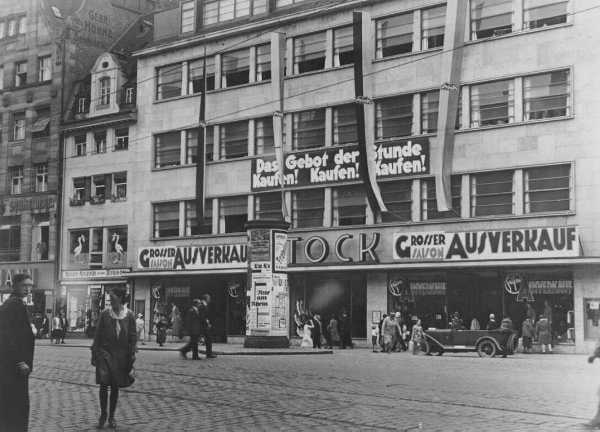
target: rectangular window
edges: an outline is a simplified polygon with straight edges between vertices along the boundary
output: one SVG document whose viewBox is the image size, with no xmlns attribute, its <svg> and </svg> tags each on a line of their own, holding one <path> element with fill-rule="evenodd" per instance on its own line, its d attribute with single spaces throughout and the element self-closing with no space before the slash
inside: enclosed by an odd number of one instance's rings
<svg viewBox="0 0 600 432">
<path fill-rule="evenodd" d="M 26 16 L 20 16 L 18 20 L 18 33 L 21 34 L 26 34 L 27 28 L 27 20 Z"/>
<path fill-rule="evenodd" d="M 261 45 L 256 47 L 256 81 L 259 82 L 266 81 L 271 79 L 271 48 L 269 44 L 265 45 Z"/>
<path fill-rule="evenodd" d="M 222 87 L 225 88 L 249 83 L 249 50 L 246 49 L 222 54 L 222 72 L 221 76 L 222 82 Z"/>
<path fill-rule="evenodd" d="M 213 161 L 214 159 L 214 127 L 212 126 L 207 126 L 205 129 L 205 145 L 206 157 L 206 161 Z"/>
<path fill-rule="evenodd" d="M 294 150 L 298 150 L 321 147 L 325 145 L 325 109 L 318 109 L 314 110 L 298 112 L 292 114 L 293 121 L 292 146 Z"/>
<path fill-rule="evenodd" d="M 255 195 L 255 219 L 260 220 L 275 220 L 281 218 L 282 206 L 282 196 L 281 192 L 273 192 L 269 193 L 266 193 Z"/>
<path fill-rule="evenodd" d="M 356 106 L 352 104 L 338 106 L 333 108 L 333 144 L 336 145 L 352 143 L 357 143 L 358 141 L 357 129 Z"/>
<path fill-rule="evenodd" d="M 99 80 L 99 105 L 110 105 L 110 99 L 111 87 L 110 78 L 104 77 Z"/>
<path fill-rule="evenodd" d="M 92 177 L 92 181 L 91 200 L 92 203 L 101 203 L 105 201 L 106 197 L 106 179 L 105 175 L 97 175 Z"/>
<path fill-rule="evenodd" d="M 400 54 L 411 53 L 413 48 L 413 13 L 412 12 L 381 19 L 376 21 L 376 30 L 377 34 L 376 39 L 377 58 L 382 58 Z"/>
<path fill-rule="evenodd" d="M 382 222 L 402 222 L 411 221 L 412 217 L 411 206 L 412 208 L 412 181 L 408 180 L 402 180 L 400 181 L 391 181 L 379 183 L 381 194 L 388 211 L 382 215 Z"/>
<path fill-rule="evenodd" d="M 112 201 L 122 201 L 126 200 L 127 194 L 127 172 L 121 172 L 117 173 L 112 173 L 112 186 L 111 197 Z"/>
<path fill-rule="evenodd" d="M 194 31 L 195 27 L 195 6 L 196 0 L 190 1 L 183 1 L 181 4 L 181 33 L 185 33 Z"/>
<path fill-rule="evenodd" d="M 85 113 L 89 112 L 89 102 L 88 98 L 83 97 L 79 97 L 77 103 L 77 112 L 78 114 Z"/>
<path fill-rule="evenodd" d="M 25 124 L 26 120 L 24 111 L 19 113 L 13 113 L 13 123 L 12 140 L 16 141 L 25 139 Z"/>
<path fill-rule="evenodd" d="M 48 163 L 41 163 L 34 166 L 35 172 L 35 192 L 48 192 Z"/>
<path fill-rule="evenodd" d="M 312 71 L 323 70 L 325 67 L 326 45 L 326 36 L 325 32 L 322 32 L 295 38 L 294 39 L 294 73 L 299 74 Z"/>
<path fill-rule="evenodd" d="M 270 154 L 274 153 L 274 141 L 273 122 L 271 117 L 264 117 L 266 118 L 255 119 L 255 154 L 257 155 Z"/>
<path fill-rule="evenodd" d="M 87 139 L 86 134 L 80 134 L 82 135 L 78 135 L 74 136 L 74 156 L 85 156 L 86 154 L 86 147 Z"/>
<path fill-rule="evenodd" d="M 86 199 L 86 177 L 73 178 L 73 189 L 74 193 L 72 199 L 78 204 L 82 204 Z"/>
<path fill-rule="evenodd" d="M 215 90 L 215 57 L 206 57 L 206 79 L 203 74 L 204 70 L 204 59 L 198 59 L 188 63 L 188 91 L 190 94 L 203 93 L 205 84 L 206 84 L 206 91 Z"/>
<path fill-rule="evenodd" d="M 52 58 L 49 54 L 48 56 L 38 57 L 38 82 L 42 82 L 51 80 L 52 76 Z"/>
<path fill-rule="evenodd" d="M 241 121 L 239 122 L 224 124 L 220 126 L 220 159 L 230 159 L 248 156 L 248 121 Z"/>
<path fill-rule="evenodd" d="M 189 129 L 185 131 L 186 135 L 186 164 L 193 164 L 197 163 L 198 136 L 198 129 Z"/>
<path fill-rule="evenodd" d="M 164 167 L 177 166 L 181 165 L 181 157 L 180 153 L 181 145 L 181 133 L 177 131 L 155 135 L 155 168 L 160 168 Z"/>
<path fill-rule="evenodd" d="M 523 16 L 524 20 L 523 25 L 523 29 L 531 29 L 566 23 L 567 21 L 567 14 L 568 0 L 524 0 L 524 7 Z"/>
<path fill-rule="evenodd" d="M 31 127 L 32 137 L 35 138 L 47 137 L 50 132 L 50 122 L 51 112 L 50 107 L 37 107 L 36 110 L 36 117 Z"/>
<path fill-rule="evenodd" d="M 505 124 L 514 122 L 514 80 L 504 80 L 472 86 L 470 95 L 471 99 L 471 128 L 486 126 Z"/>
<path fill-rule="evenodd" d="M 4 38 L 6 35 L 6 22 L 2 20 L 0 20 L 0 39 Z"/>
<path fill-rule="evenodd" d="M 69 232 L 70 236 L 70 256 L 72 263 L 76 263 L 80 264 L 84 263 L 87 265 L 89 262 L 89 250 L 90 252 L 89 233 L 90 235 L 89 229 L 82 229 L 78 230 L 74 230 Z"/>
<path fill-rule="evenodd" d="M 600 298 L 583 298 L 584 312 L 584 336 L 585 340 L 590 340 L 597 341 L 600 337 Z M 567 333 L 571 336 L 567 339 L 574 339 L 575 336 L 574 331 L 574 317 L 572 315 Z"/>
<path fill-rule="evenodd" d="M 333 226 L 364 225 L 366 220 L 366 195 L 364 185 L 356 185 L 339 187 L 333 188 Z"/>
<path fill-rule="evenodd" d="M 8 168 L 10 182 L 11 192 L 12 195 L 20 194 L 24 192 L 23 187 L 23 180 L 24 170 L 23 166 L 17 166 Z"/>
<path fill-rule="evenodd" d="M 376 138 L 379 139 L 395 137 L 409 136 L 412 134 L 413 110 L 413 95 L 404 95 L 385 99 L 377 101 L 375 106 L 376 116 Z"/>
<path fill-rule="evenodd" d="M 436 133 L 437 131 L 439 100 L 439 91 L 432 91 L 421 94 L 421 132 L 425 134 L 430 133 Z"/>
<path fill-rule="evenodd" d="M 23 86 L 27 84 L 27 63 L 28 62 L 24 61 L 23 62 L 19 62 L 15 64 L 15 87 L 19 87 Z"/>
<path fill-rule="evenodd" d="M 107 133 L 105 129 L 104 131 L 96 132 L 94 134 L 94 148 L 93 150 L 95 154 L 104 153 L 106 152 Z"/>
<path fill-rule="evenodd" d="M 471 0 L 471 39 L 474 40 L 492 37 L 507 34 L 512 32 L 513 0 Z"/>
<path fill-rule="evenodd" d="M 313 189 L 309 190 L 292 191 L 292 220 L 294 228 L 322 227 L 324 222 L 324 189 Z"/>
<path fill-rule="evenodd" d="M 354 63 L 353 31 L 353 27 L 350 26 L 334 29 L 333 34 L 333 40 L 334 44 L 333 51 L 334 56 L 333 61 L 334 67 L 337 67 Z"/>
<path fill-rule="evenodd" d="M 245 232 L 245 225 L 248 219 L 248 201 L 246 196 L 242 196 L 238 197 L 231 197 L 219 199 L 219 211 L 220 219 L 224 225 L 224 233 Z"/>
<path fill-rule="evenodd" d="M 557 165 L 533 168 L 524 170 L 524 207 L 525 213 L 568 211 L 571 206 L 571 182 L 570 165 Z"/>
<path fill-rule="evenodd" d="M 208 0 L 204 2 L 203 9 L 203 24 L 206 25 L 213 24 L 219 22 L 219 0 Z"/>
<path fill-rule="evenodd" d="M 14 36 L 17 34 L 17 29 L 18 25 L 17 20 L 13 18 L 8 21 L 8 29 L 7 33 L 9 37 Z"/>
<path fill-rule="evenodd" d="M 305 0 L 276 0 L 276 7 L 278 8 L 295 4 L 296 4 L 301 2 Z"/>
<path fill-rule="evenodd" d="M 104 243 L 104 235 L 103 228 L 93 228 L 91 231 L 90 252 L 89 255 L 89 268 L 102 268 L 103 264 L 103 257 L 104 253 L 103 249 Z"/>
<path fill-rule="evenodd" d="M 203 21 L 205 25 L 207 25 L 251 15 L 255 15 L 265 13 L 267 9 L 267 0 L 209 0 L 204 3 L 204 12 Z"/>
<path fill-rule="evenodd" d="M 182 65 L 180 64 L 171 65 L 157 68 L 157 83 L 156 96 L 157 100 L 167 99 L 173 97 L 181 96 L 182 92 Z"/>
<path fill-rule="evenodd" d="M 569 70 L 563 70 L 554 72 L 540 74 L 526 77 L 523 79 L 524 109 L 524 116 L 525 120 L 532 120 L 557 117 L 561 117 L 570 115 L 570 89 Z"/>
<path fill-rule="evenodd" d="M 13 261 L 19 261 L 20 257 L 20 227 L 18 223 L 14 225 L 0 225 L 0 261 L 4 262 Z"/>
<path fill-rule="evenodd" d="M 115 129 L 115 144 L 114 151 L 126 150 L 128 149 L 129 135 L 129 128 L 127 127 Z"/>
<path fill-rule="evenodd" d="M 498 172 L 483 173 L 471 175 L 471 216 L 509 215 L 513 213 L 513 171 L 496 171 Z"/>
<path fill-rule="evenodd" d="M 179 202 L 175 202 L 157 203 L 153 204 L 153 214 L 154 238 L 175 237 L 179 236 Z"/>
<path fill-rule="evenodd" d="M 452 210 L 443 212 L 438 211 L 436 195 L 436 184 L 434 178 L 427 179 L 423 179 L 421 183 L 421 208 L 422 220 L 427 220 L 447 218 L 461 218 L 461 175 L 451 177 Z"/>
<path fill-rule="evenodd" d="M 212 234 L 212 199 L 206 199 L 204 206 L 204 217 L 202 223 L 198 225 L 196 201 L 191 200 L 185 202 L 185 235 L 189 236 L 207 234 Z"/>
<path fill-rule="evenodd" d="M 444 41 L 445 18 L 446 14 L 446 5 L 422 10 L 422 24 L 421 47 L 424 50 L 443 47 Z"/>
<path fill-rule="evenodd" d="M 109 257 L 111 261 L 111 265 L 123 264 L 127 262 L 126 256 L 128 249 L 128 231 L 126 226 L 122 227 L 107 228 L 107 233 L 109 245 Z"/>
<path fill-rule="evenodd" d="M 128 105 L 130 105 L 135 104 L 136 98 L 136 91 L 135 87 L 127 87 L 123 89 L 122 97 L 123 103 L 123 104 Z"/>
</svg>

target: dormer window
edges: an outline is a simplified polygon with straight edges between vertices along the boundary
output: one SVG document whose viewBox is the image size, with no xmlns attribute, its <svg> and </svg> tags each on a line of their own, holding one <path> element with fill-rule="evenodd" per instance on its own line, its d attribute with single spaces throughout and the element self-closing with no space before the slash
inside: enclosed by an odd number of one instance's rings
<svg viewBox="0 0 600 432">
<path fill-rule="evenodd" d="M 125 104 L 133 104 L 134 102 L 134 89 L 133 87 L 129 87 L 125 89 L 125 101 L 124 99 Z"/>
<path fill-rule="evenodd" d="M 99 105 L 109 105 L 110 103 L 110 78 L 106 77 L 100 79 L 99 84 Z"/>
</svg>

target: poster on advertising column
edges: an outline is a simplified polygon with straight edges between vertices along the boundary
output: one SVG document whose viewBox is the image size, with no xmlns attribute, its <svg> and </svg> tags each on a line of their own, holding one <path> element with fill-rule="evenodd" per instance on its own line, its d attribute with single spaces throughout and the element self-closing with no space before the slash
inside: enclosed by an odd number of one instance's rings
<svg viewBox="0 0 600 432">
<path fill-rule="evenodd" d="M 271 336 L 288 336 L 289 297 L 289 291 L 287 275 L 286 273 L 274 273 L 272 279 L 273 288 L 271 296 Z"/>
<path fill-rule="evenodd" d="M 273 284 L 270 276 L 261 277 L 257 274 L 252 277 L 251 285 L 247 295 L 247 335 L 253 335 L 260 334 L 269 335 L 271 328 L 271 300 L 273 289 Z"/>
</svg>

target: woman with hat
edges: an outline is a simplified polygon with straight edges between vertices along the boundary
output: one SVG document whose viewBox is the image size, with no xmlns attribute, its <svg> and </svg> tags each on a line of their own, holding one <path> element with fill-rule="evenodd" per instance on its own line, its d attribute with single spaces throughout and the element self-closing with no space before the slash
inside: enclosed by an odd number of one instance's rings
<svg viewBox="0 0 600 432">
<path fill-rule="evenodd" d="M 99 397 L 101 414 L 99 420 L 98 427 L 103 427 L 108 417 L 109 427 L 116 428 L 114 416 L 118 400 L 119 388 L 130 386 L 133 382 L 132 370 L 135 358 L 137 334 L 134 314 L 126 306 L 127 291 L 125 287 L 116 286 L 109 293 L 111 305 L 100 314 L 92 347 L 92 365 L 96 367 L 96 383 L 100 385 Z M 107 414 L 108 390 L 110 386 L 110 406 Z"/>
</svg>

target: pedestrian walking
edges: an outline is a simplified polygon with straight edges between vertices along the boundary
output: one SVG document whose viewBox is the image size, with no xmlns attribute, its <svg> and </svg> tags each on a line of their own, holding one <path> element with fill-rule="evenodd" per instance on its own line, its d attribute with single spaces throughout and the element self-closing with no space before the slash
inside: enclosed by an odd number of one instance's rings
<svg viewBox="0 0 600 432">
<path fill-rule="evenodd" d="M 389 353 L 391 352 L 393 345 L 393 341 L 394 333 L 396 329 L 397 325 L 394 315 L 390 314 L 390 315 L 386 317 L 382 325 L 383 343 L 383 351 Z"/>
<path fill-rule="evenodd" d="M 319 314 L 315 314 L 313 317 L 312 322 L 313 326 L 312 331 L 313 348 L 321 349 L 321 344 L 322 326 L 321 319 Z"/>
<path fill-rule="evenodd" d="M 206 356 L 207 359 L 215 358 L 217 357 L 212 351 L 213 326 L 210 320 L 210 312 L 209 308 L 211 299 L 209 294 L 204 294 L 201 298 L 200 303 L 198 307 L 202 324 L 202 335 L 204 339 L 205 344 Z"/>
<path fill-rule="evenodd" d="M 381 320 L 380 320 L 378 325 L 379 335 L 379 343 L 381 347 L 382 350 L 384 350 L 384 344 L 383 340 L 382 327 L 383 323 L 387 316 L 388 315 L 384 313 Z"/>
<path fill-rule="evenodd" d="M 392 346 L 391 351 L 405 351 L 407 348 L 404 343 L 402 336 L 401 324 L 402 320 L 401 313 L 397 311 L 394 316 L 395 324 L 392 340 Z"/>
<path fill-rule="evenodd" d="M 156 340 L 159 346 L 162 347 L 166 341 L 166 334 L 168 326 L 168 322 L 166 316 L 160 313 L 157 314 L 156 331 Z"/>
<path fill-rule="evenodd" d="M 599 402 L 596 414 L 592 420 L 585 425 L 591 429 L 596 429 L 600 427 L 600 400 Z M 594 353 L 588 357 L 588 363 L 592 364 L 596 358 L 600 358 L 600 340 L 596 346 Z M 600 395 L 600 388 L 597 394 Z"/>
<path fill-rule="evenodd" d="M 183 337 L 183 322 L 181 314 L 178 307 L 174 303 L 172 306 L 171 312 L 172 334 L 172 338 L 176 338 L 180 341 Z"/>
<path fill-rule="evenodd" d="M 60 344 L 65 344 L 65 337 L 68 330 L 68 321 L 63 313 L 61 312 L 59 316 L 60 316 L 61 333 L 60 332 L 61 340 Z"/>
<path fill-rule="evenodd" d="M 100 407 L 100 415 L 97 427 L 103 427 L 107 420 L 107 414 L 109 427 L 116 428 L 116 422 L 114 417 L 119 395 L 119 388 L 129 387 L 134 381 L 132 372 L 135 360 L 136 344 L 137 339 L 135 317 L 126 305 L 127 293 L 124 287 L 116 286 L 109 292 L 111 306 L 102 311 L 99 318 L 92 346 L 92 364 L 96 369 L 96 384 L 100 385 L 99 395 Z M 110 386 L 110 405 L 107 413 L 108 391 Z"/>
<path fill-rule="evenodd" d="M 347 347 L 353 348 L 353 344 L 351 334 L 351 321 L 349 316 L 346 311 L 343 311 L 341 317 L 339 324 L 340 333 L 341 339 L 341 348 L 344 349 Z"/>
<path fill-rule="evenodd" d="M 327 328 L 329 336 L 329 347 L 331 348 L 335 345 L 339 345 L 340 341 L 340 337 L 339 330 L 338 321 L 335 315 L 334 314 L 331 318 Z"/>
<path fill-rule="evenodd" d="M 141 343 L 141 345 L 145 345 L 145 323 L 143 315 L 139 312 L 136 319 L 136 330 L 138 343 Z"/>
<path fill-rule="evenodd" d="M 535 334 L 535 329 L 532 320 L 528 317 L 522 322 L 522 335 L 523 353 L 527 353 L 531 352 L 532 348 L 532 344 L 533 338 Z"/>
<path fill-rule="evenodd" d="M 61 322 L 60 315 L 56 315 L 53 317 L 52 324 L 51 339 L 55 344 L 59 344 L 60 342 L 61 337 L 62 333 L 62 326 Z"/>
<path fill-rule="evenodd" d="M 421 348 L 421 346 L 424 341 L 424 334 L 420 318 L 416 320 L 418 321 L 413 326 L 411 336 L 411 340 L 413 343 L 413 349 L 412 354 L 415 355 L 418 353 Z"/>
<path fill-rule="evenodd" d="M 185 320 L 186 331 L 190 338 L 190 339 L 186 345 L 180 349 L 180 353 L 183 358 L 187 358 L 187 353 L 191 351 L 192 353 L 192 360 L 199 360 L 198 349 L 198 341 L 203 332 L 203 324 L 199 309 L 200 303 L 200 299 L 194 299 L 191 306 L 186 313 Z"/>
<path fill-rule="evenodd" d="M 540 344 L 542 349 L 542 353 L 546 353 L 546 349 L 550 353 L 552 353 L 550 326 L 548 320 L 544 315 L 540 315 L 539 319 L 535 326 L 535 331 L 537 339 Z"/>
<path fill-rule="evenodd" d="M 28 379 L 33 367 L 35 336 L 29 315 L 23 300 L 34 285 L 29 274 L 20 273 L 13 276 L 12 281 L 12 293 L 0 308 L 0 380 L 0 432 L 24 432 L 28 430 L 29 410 L 29 398 Z"/>
<path fill-rule="evenodd" d="M 379 337 L 379 328 L 378 324 L 373 323 L 371 328 L 372 350 L 373 352 L 377 352 L 376 347 L 378 343 Z"/>
<path fill-rule="evenodd" d="M 42 338 L 46 338 L 49 336 L 50 326 L 50 321 L 47 315 L 45 314 L 44 313 L 42 323 L 41 336 Z"/>
</svg>

